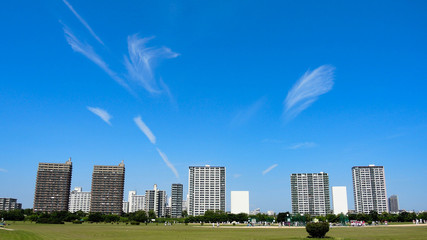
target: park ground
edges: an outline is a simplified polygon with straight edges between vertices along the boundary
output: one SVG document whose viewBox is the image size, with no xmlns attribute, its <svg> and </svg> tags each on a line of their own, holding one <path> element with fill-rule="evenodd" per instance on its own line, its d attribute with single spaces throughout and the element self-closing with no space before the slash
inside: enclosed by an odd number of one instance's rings
<svg viewBox="0 0 427 240">
<path fill-rule="evenodd" d="M 154 239 L 240 239 L 302 239 L 306 238 L 308 234 L 303 227 L 257 227 L 235 226 L 221 226 L 217 228 L 207 224 L 203 226 L 178 224 L 171 226 L 166 226 L 163 224 L 135 225 L 94 223 L 74 224 L 67 223 L 62 225 L 41 224 L 18 222 L 12 222 L 4 229 L 0 229 L 0 240 L 41 240 L 45 239 L 50 240 L 69 240 L 86 239 L 95 240 L 99 239 L 106 240 L 133 239 L 131 240 L 145 239 L 149 240 Z M 404 224 L 402 225 L 396 225 L 369 227 L 337 227 L 331 228 L 327 235 L 331 239 L 427 239 L 427 225 L 423 225 Z"/>
</svg>

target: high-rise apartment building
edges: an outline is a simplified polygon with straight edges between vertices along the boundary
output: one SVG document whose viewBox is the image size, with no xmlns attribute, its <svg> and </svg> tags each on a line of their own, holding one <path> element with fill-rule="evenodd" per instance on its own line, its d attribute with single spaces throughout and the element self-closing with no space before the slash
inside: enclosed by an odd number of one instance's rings
<svg viewBox="0 0 427 240">
<path fill-rule="evenodd" d="M 348 206 L 347 195 L 347 191 L 345 186 L 333 186 L 332 189 L 333 214 L 337 215 L 338 214 L 347 214 L 348 212 Z"/>
<path fill-rule="evenodd" d="M 22 209 L 22 204 L 17 202 L 17 199 L 13 198 L 0 198 L 0 211 L 7 211 L 19 209 Z"/>
<path fill-rule="evenodd" d="M 92 180 L 91 203 L 90 212 L 98 212 L 106 214 L 121 214 L 123 207 L 124 182 L 125 178 L 125 166 L 123 161 L 117 166 L 104 166 L 94 165 Z"/>
<path fill-rule="evenodd" d="M 167 196 L 165 191 L 162 191 L 158 189 L 156 184 L 155 183 L 153 190 L 148 190 L 146 191 L 145 200 L 146 201 L 145 205 L 145 209 L 147 213 L 151 210 L 155 212 L 157 217 L 165 217 L 166 215 L 166 200 Z"/>
<path fill-rule="evenodd" d="M 177 218 L 182 216 L 183 192 L 183 185 L 181 184 L 172 184 L 171 195 L 171 201 L 170 199 L 171 205 L 171 217 L 173 218 Z"/>
<path fill-rule="evenodd" d="M 352 168 L 353 184 L 354 193 L 355 211 L 358 213 L 368 213 L 373 210 L 379 213 L 388 212 L 388 208 L 386 188 L 384 168 L 383 166 L 368 165 L 370 166 L 356 166 Z"/>
<path fill-rule="evenodd" d="M 129 191 L 128 197 L 129 207 L 129 213 L 135 212 L 141 210 L 145 210 L 145 206 L 146 200 L 144 195 L 137 195 L 137 192 L 135 191 Z"/>
<path fill-rule="evenodd" d="M 230 209 L 231 207 L 231 213 L 234 214 L 244 213 L 249 214 L 249 191 L 231 191 L 231 204 Z"/>
<path fill-rule="evenodd" d="M 225 167 L 223 167 L 204 165 L 206 166 L 190 166 L 189 169 L 189 191 L 188 189 L 189 197 L 188 199 L 189 203 L 188 214 L 194 216 L 203 215 L 207 210 L 220 211 L 225 211 L 226 207 L 226 171 Z"/>
<path fill-rule="evenodd" d="M 34 204 L 33 208 L 35 212 L 68 211 L 69 200 L 71 183 L 72 171 L 72 164 L 71 158 L 65 163 L 39 163 L 37 175 L 34 199 Z"/>
<path fill-rule="evenodd" d="M 127 201 L 123 201 L 123 208 L 122 209 L 123 213 L 129 213 L 129 202 Z"/>
<path fill-rule="evenodd" d="M 322 215 L 327 215 L 330 211 L 330 204 L 329 181 L 329 177 L 327 173 L 319 172 L 321 173 L 305 173 L 291 174 L 291 187 L 292 209 L 293 213 L 305 214 L 309 214 L 317 216 Z"/>
<path fill-rule="evenodd" d="M 398 197 L 397 195 L 391 195 L 388 200 L 389 202 L 389 209 L 390 213 L 397 213 L 399 212 L 399 208 Z"/>
<path fill-rule="evenodd" d="M 69 205 L 69 209 L 68 211 L 73 213 L 78 211 L 82 211 L 86 213 L 90 212 L 90 206 L 91 192 L 84 192 L 82 191 L 82 187 L 75 187 L 73 191 L 71 192 L 70 197 Z"/>
</svg>

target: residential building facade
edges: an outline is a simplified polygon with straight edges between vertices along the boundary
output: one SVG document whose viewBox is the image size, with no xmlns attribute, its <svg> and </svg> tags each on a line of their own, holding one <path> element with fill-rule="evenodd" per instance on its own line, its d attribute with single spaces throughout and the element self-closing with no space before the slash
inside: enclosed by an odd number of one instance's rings
<svg viewBox="0 0 427 240">
<path fill-rule="evenodd" d="M 137 195 L 137 192 L 135 191 L 129 191 L 128 197 L 129 207 L 129 211 L 130 213 L 135 212 L 141 210 L 145 210 L 145 206 L 146 200 L 144 195 Z"/>
<path fill-rule="evenodd" d="M 90 212 L 90 208 L 91 192 L 84 192 L 82 191 L 82 187 L 76 187 L 70 194 L 69 209 L 68 211 L 73 213 L 78 211 L 82 211 L 86 213 Z"/>
<path fill-rule="evenodd" d="M 188 191 L 189 195 L 188 202 L 189 200 L 188 214 L 194 216 L 203 215 L 207 210 L 218 211 L 225 211 L 226 207 L 226 171 L 225 167 L 223 167 L 204 165 L 206 166 L 189 166 L 189 189 Z"/>
<path fill-rule="evenodd" d="M 17 199 L 13 198 L 0 198 L 0 211 L 8 211 L 13 210 L 22 209 L 22 204 L 17 202 Z"/>
<path fill-rule="evenodd" d="M 389 209 L 390 213 L 397 213 L 399 212 L 399 208 L 398 197 L 397 195 L 391 195 L 388 200 L 389 202 Z"/>
<path fill-rule="evenodd" d="M 71 158 L 65 163 L 39 163 L 37 174 L 33 208 L 35 212 L 68 211 L 70 192 L 72 172 L 72 165 Z"/>
<path fill-rule="evenodd" d="M 175 183 L 176 184 L 172 184 L 171 193 L 171 198 L 170 202 L 171 206 L 171 214 L 170 214 L 172 218 L 177 218 L 182 216 L 182 211 L 183 211 L 182 207 L 183 203 L 183 184 Z"/>
<path fill-rule="evenodd" d="M 379 212 L 377 213 L 389 212 L 388 206 L 385 177 L 384 167 L 382 166 L 368 165 L 370 166 L 356 166 L 352 168 L 353 183 L 354 195 L 355 211 L 358 213 L 364 213 L 368 214 L 372 210 Z"/>
<path fill-rule="evenodd" d="M 98 212 L 106 214 L 121 214 L 123 209 L 123 201 L 125 174 L 125 165 L 123 161 L 117 166 L 105 166 L 95 165 L 93 170 L 92 183 L 91 199 L 90 212 Z"/>
<path fill-rule="evenodd" d="M 330 210 L 330 204 L 329 181 L 329 177 L 327 173 L 319 172 L 321 173 L 297 173 L 291 174 L 291 189 L 292 207 L 292 211 L 295 215 L 296 213 L 303 214 L 310 214 L 316 216 L 329 214 Z"/>
<path fill-rule="evenodd" d="M 166 192 L 158 189 L 156 183 L 153 188 L 153 190 L 147 190 L 145 196 L 145 209 L 147 213 L 151 210 L 155 212 L 157 217 L 165 217 L 166 215 L 166 201 L 167 195 L 166 197 Z"/>
</svg>

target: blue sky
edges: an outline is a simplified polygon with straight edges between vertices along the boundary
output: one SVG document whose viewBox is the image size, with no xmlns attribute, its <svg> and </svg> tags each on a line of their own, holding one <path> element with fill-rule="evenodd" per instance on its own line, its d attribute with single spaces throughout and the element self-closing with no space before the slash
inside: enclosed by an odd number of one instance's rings
<svg viewBox="0 0 427 240">
<path fill-rule="evenodd" d="M 32 207 L 37 166 L 39 162 L 64 162 L 72 156 L 73 166 L 72 187 L 81 186 L 89 192 L 93 165 L 119 164 L 122 159 L 126 165 L 125 197 L 130 189 L 142 194 L 154 184 L 170 193 L 171 183 L 182 182 L 186 193 L 188 182 L 188 166 L 209 164 L 227 166 L 227 199 L 231 190 L 250 190 L 250 209 L 291 211 L 290 188 L 290 174 L 301 172 L 329 172 L 331 186 L 347 186 L 350 210 L 354 208 L 351 173 L 351 166 L 373 164 L 385 166 L 388 195 L 398 194 L 401 209 L 427 210 L 425 184 L 427 169 L 427 98 L 425 92 L 427 85 L 427 4 L 423 1 L 128 1 L 36 1 L 2 2 L 0 9 L 0 26 L 2 30 L 0 67 L 2 73 L 0 89 L 0 197 L 17 197 L 27 209 Z"/>
</svg>

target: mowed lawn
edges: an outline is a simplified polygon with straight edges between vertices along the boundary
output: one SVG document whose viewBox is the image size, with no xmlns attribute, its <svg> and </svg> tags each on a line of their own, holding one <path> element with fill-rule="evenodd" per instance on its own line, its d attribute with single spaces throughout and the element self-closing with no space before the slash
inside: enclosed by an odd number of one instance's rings
<svg viewBox="0 0 427 240">
<path fill-rule="evenodd" d="M 89 240 L 106 239 L 178 239 L 298 239 L 307 238 L 307 234 L 304 228 L 242 228 L 222 226 L 218 228 L 213 228 L 208 226 L 192 225 L 187 226 L 183 225 L 166 226 L 159 224 L 134 226 L 121 224 L 84 224 L 80 225 L 70 224 L 59 225 L 39 224 L 17 222 L 7 227 L 9 229 L 14 229 L 14 231 L 0 230 L 0 240 L 53 239 L 57 240 L 68 239 L 91 239 Z M 346 227 L 332 228 L 326 235 L 334 239 L 427 239 L 427 225 L 422 226 L 399 226 L 365 227 Z"/>
</svg>

